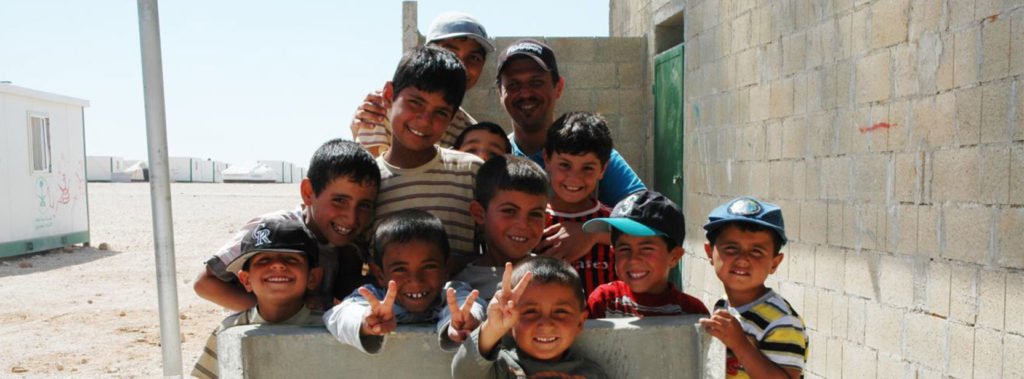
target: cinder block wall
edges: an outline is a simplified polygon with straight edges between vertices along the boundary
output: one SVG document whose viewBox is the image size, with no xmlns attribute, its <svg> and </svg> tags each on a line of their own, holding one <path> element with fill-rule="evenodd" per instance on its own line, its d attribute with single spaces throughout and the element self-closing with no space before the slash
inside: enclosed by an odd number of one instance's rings
<svg viewBox="0 0 1024 379">
<path fill-rule="evenodd" d="M 769 282 L 801 312 L 810 330 L 809 378 L 1020 377 L 1024 366 L 1024 110 L 1024 0 L 797 0 L 749 1 L 685 0 L 685 155 L 687 233 L 686 290 L 710 303 L 722 294 L 721 286 L 703 255 L 701 222 L 715 205 L 746 193 L 781 204 L 791 242 L 784 250 L 786 260 Z M 610 0 L 612 36 L 651 37 L 650 15 L 669 0 Z"/>
<path fill-rule="evenodd" d="M 488 55 L 484 70 L 475 87 L 466 94 L 463 106 L 476 120 L 497 122 L 507 131 L 512 132 L 511 121 L 500 104 L 496 84 L 496 60 L 498 53 L 520 38 L 533 38 L 543 41 L 555 51 L 561 76 L 566 79 L 566 87 L 555 111 L 555 116 L 570 111 L 585 111 L 598 112 L 606 118 L 613 135 L 615 147 L 645 182 L 649 182 L 653 168 L 649 163 L 647 144 L 653 135 L 651 127 L 653 107 L 649 101 L 650 81 L 646 79 L 648 63 L 646 38 L 636 37 L 493 37 L 496 44 L 496 51 Z M 424 41 L 418 31 L 416 2 L 403 2 L 403 50 Z"/>
</svg>

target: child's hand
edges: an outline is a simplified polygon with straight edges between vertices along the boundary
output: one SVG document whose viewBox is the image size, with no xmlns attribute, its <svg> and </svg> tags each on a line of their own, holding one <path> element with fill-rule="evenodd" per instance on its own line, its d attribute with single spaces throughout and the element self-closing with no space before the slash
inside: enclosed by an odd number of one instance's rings
<svg viewBox="0 0 1024 379">
<path fill-rule="evenodd" d="M 356 136 L 361 128 L 372 129 L 378 127 L 383 127 L 387 118 L 386 116 L 387 108 L 391 105 L 383 98 L 381 90 L 376 90 L 367 95 L 362 103 L 358 106 L 350 126 L 352 137 Z"/>
<path fill-rule="evenodd" d="M 699 323 L 708 333 L 722 341 L 727 347 L 734 348 L 740 344 L 747 341 L 747 337 L 743 330 L 739 321 L 727 310 L 722 309 L 713 313 L 710 318 L 700 318 Z"/>
<path fill-rule="evenodd" d="M 358 293 L 367 299 L 370 305 L 370 312 L 364 317 L 360 332 L 362 335 L 383 335 L 391 332 L 395 330 L 397 325 L 393 312 L 393 305 L 395 301 L 397 292 L 397 285 L 395 281 L 389 281 L 388 288 L 383 301 L 378 300 L 374 294 L 368 289 L 364 287 L 358 288 Z"/>
<path fill-rule="evenodd" d="M 516 304 L 528 285 L 532 278 L 532 272 L 527 272 L 513 288 L 511 281 L 512 273 L 512 264 L 507 262 L 505 266 L 502 282 L 502 288 L 498 290 L 488 305 L 487 311 L 488 317 L 488 323 L 497 327 L 504 331 L 510 330 L 516 325 L 519 315 L 516 308 Z"/>
<path fill-rule="evenodd" d="M 479 291 L 473 290 L 465 300 L 465 303 L 459 308 L 455 289 L 450 287 L 447 291 L 447 302 L 450 311 L 451 317 L 447 333 L 449 338 L 456 343 L 460 343 L 466 340 L 471 332 L 481 323 L 473 316 L 471 311 L 476 300 L 479 295 Z"/>
<path fill-rule="evenodd" d="M 597 241 L 597 234 L 587 233 L 582 230 L 582 223 L 578 222 L 562 222 L 564 223 L 554 224 L 545 229 L 540 242 L 536 250 L 542 255 L 553 257 L 570 263 L 583 257 L 593 248 Z"/>
</svg>

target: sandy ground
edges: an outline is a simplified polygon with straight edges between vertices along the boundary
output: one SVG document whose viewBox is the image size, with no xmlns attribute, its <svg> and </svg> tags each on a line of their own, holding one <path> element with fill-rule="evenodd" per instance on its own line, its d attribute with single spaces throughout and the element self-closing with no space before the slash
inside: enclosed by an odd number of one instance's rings
<svg viewBox="0 0 1024 379">
<path fill-rule="evenodd" d="M 0 377 L 159 377 L 163 375 L 150 201 L 148 183 L 118 184 L 90 183 L 88 187 L 92 246 L 0 260 Z M 253 216 L 274 210 L 294 208 L 299 201 L 298 184 L 172 184 L 172 193 L 178 300 L 182 346 L 183 374 L 187 376 L 209 334 L 225 315 L 220 308 L 196 296 L 192 290 L 192 281 L 203 268 L 202 262 L 227 240 L 236 229 Z M 107 251 L 97 250 L 100 242 L 110 245 Z"/>
</svg>

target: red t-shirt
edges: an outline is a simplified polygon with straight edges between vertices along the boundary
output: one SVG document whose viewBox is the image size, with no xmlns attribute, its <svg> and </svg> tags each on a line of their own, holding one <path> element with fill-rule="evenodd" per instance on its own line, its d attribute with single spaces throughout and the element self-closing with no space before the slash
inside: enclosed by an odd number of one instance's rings
<svg viewBox="0 0 1024 379">
<path fill-rule="evenodd" d="M 632 317 L 663 316 L 687 314 L 697 314 L 708 315 L 709 311 L 700 300 L 675 289 L 673 284 L 669 282 L 669 289 L 661 294 L 634 294 L 629 287 L 622 281 L 616 281 L 599 286 L 588 298 L 589 318 L 611 318 Z"/>
<path fill-rule="evenodd" d="M 612 246 L 603 244 L 595 244 L 590 252 L 571 264 L 581 278 L 585 292 L 588 295 L 601 284 L 607 283 L 617 280 L 614 270 L 614 258 Z M 565 213 L 552 209 L 549 204 L 546 210 L 547 214 L 547 226 L 567 221 L 583 223 L 592 219 L 609 217 L 610 209 L 596 200 L 593 208 L 577 213 Z"/>
</svg>

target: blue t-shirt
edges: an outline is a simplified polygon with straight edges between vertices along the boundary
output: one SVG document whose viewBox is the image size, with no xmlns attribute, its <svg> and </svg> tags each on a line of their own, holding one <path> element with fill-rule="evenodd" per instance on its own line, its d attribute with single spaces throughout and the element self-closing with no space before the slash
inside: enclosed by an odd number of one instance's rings
<svg viewBox="0 0 1024 379">
<path fill-rule="evenodd" d="M 605 174 L 598 184 L 598 200 L 611 207 L 627 196 L 638 191 L 646 189 L 644 184 L 617 150 L 613 149 L 610 156 Z M 528 156 L 517 146 L 513 134 L 508 135 L 513 155 L 528 157 L 542 167 L 544 167 L 543 150 Z"/>
</svg>

